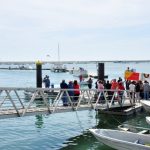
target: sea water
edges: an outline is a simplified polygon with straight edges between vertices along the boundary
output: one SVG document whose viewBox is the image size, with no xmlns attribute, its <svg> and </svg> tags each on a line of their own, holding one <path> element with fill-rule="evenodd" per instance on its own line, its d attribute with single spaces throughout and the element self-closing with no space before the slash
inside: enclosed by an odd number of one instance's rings
<svg viewBox="0 0 150 150">
<path fill-rule="evenodd" d="M 136 115 L 129 118 L 123 117 L 118 117 L 111 115 L 98 115 L 93 109 L 88 111 L 70 112 L 56 114 L 46 115 L 40 115 L 23 117 L 19 118 L 3 119 L 0 120 L 0 149 L 5 150 L 42 150 L 59 150 L 57 149 L 66 150 L 112 150 L 112 148 L 106 146 L 96 140 L 90 133 L 88 129 L 91 128 L 103 128 L 116 129 L 119 124 L 124 123 L 146 127 L 148 126 L 145 120 L 145 116 L 148 114 L 141 113 Z M 0 87 L 36 87 L 36 74 L 35 70 L 0 70 Z M 114 78 L 123 77 L 125 71 L 127 67 L 134 68 L 139 72 L 150 73 L 149 68 L 149 63 L 105 63 L 105 74 L 108 75 L 108 79 L 110 80 Z M 43 76 L 48 75 L 50 76 L 51 83 L 54 83 L 55 87 L 59 87 L 59 85 L 62 79 L 65 79 L 67 83 L 69 80 L 79 79 L 68 73 L 52 73 L 48 70 L 43 70 Z M 86 63 L 88 64 L 68 64 L 67 67 L 82 67 L 88 70 L 90 75 L 95 75 L 97 72 L 97 68 L 96 64 Z M 48 67 L 49 63 L 48 65 L 44 67 Z"/>
</svg>

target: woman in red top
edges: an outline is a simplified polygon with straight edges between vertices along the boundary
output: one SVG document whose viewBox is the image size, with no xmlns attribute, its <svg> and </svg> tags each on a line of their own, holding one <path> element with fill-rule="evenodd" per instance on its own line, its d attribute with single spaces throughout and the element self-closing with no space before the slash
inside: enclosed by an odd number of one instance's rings
<svg viewBox="0 0 150 150">
<path fill-rule="evenodd" d="M 78 104 L 77 103 L 80 93 L 80 89 L 79 91 L 80 87 L 77 81 L 78 80 L 74 80 L 74 87 L 73 85 L 74 89 L 74 103 Z"/>
<path fill-rule="evenodd" d="M 110 91 L 111 94 L 110 99 L 112 99 L 114 95 L 116 90 L 117 90 L 118 86 L 118 81 L 117 83 L 116 79 L 113 79 L 111 82 L 111 93 Z M 112 104 L 114 104 L 115 96 L 112 102 Z"/>
<path fill-rule="evenodd" d="M 123 96 L 125 88 L 123 84 L 123 82 L 119 82 L 118 85 L 118 92 L 120 99 L 121 104 L 122 102 Z"/>
</svg>

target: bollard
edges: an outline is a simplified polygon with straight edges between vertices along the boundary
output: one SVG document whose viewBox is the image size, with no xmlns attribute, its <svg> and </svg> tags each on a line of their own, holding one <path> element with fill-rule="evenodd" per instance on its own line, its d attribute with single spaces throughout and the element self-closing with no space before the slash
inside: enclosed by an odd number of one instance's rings
<svg viewBox="0 0 150 150">
<path fill-rule="evenodd" d="M 36 63 L 36 87 L 38 88 L 42 88 L 42 62 L 38 61 Z"/>
</svg>

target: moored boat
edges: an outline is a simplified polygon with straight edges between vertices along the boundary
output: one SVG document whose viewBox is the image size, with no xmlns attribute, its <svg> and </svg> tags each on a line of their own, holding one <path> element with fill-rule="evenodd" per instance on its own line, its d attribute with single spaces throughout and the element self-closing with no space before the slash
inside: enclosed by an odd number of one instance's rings
<svg viewBox="0 0 150 150">
<path fill-rule="evenodd" d="M 95 136 L 97 140 L 115 149 L 120 150 L 150 150 L 150 139 L 148 135 L 141 134 L 137 133 L 128 132 L 116 130 L 106 129 L 89 129 L 91 133 Z"/>
<path fill-rule="evenodd" d="M 59 73 L 66 72 L 68 71 L 66 66 L 60 63 L 56 63 L 58 64 L 55 64 L 50 68 L 51 72 Z"/>
<path fill-rule="evenodd" d="M 81 76 L 85 78 L 88 77 L 88 71 L 85 69 L 81 67 L 77 68 L 79 69 L 74 69 L 74 67 L 71 71 L 70 69 L 70 73 L 77 77 Z"/>
<path fill-rule="evenodd" d="M 145 134 L 149 134 L 150 136 L 150 128 L 145 128 L 131 125 L 127 124 L 122 124 L 118 126 L 118 129 L 124 131 L 138 133 Z"/>
<path fill-rule="evenodd" d="M 148 100 L 142 100 L 140 101 L 145 110 L 150 113 L 150 101 Z"/>
<path fill-rule="evenodd" d="M 150 117 L 146 117 L 146 121 L 150 126 Z"/>
<path fill-rule="evenodd" d="M 29 100 L 33 97 L 34 93 L 33 91 L 24 91 L 25 99 L 28 99 Z M 42 95 L 41 94 L 37 94 L 35 98 L 35 100 L 43 99 Z M 44 93 L 44 96 L 47 100 L 48 98 L 48 94 L 46 93 Z"/>
</svg>

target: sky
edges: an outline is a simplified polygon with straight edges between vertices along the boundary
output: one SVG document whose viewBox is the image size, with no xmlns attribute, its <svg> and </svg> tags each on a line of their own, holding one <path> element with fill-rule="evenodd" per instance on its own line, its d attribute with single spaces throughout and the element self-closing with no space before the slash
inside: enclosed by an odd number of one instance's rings
<svg viewBox="0 0 150 150">
<path fill-rule="evenodd" d="M 39 60 L 44 61 L 58 61 L 58 43 L 59 45 L 60 61 L 87 61 L 116 60 L 150 60 L 150 0 L 0 0 L 0 61 L 35 61 Z"/>
</svg>

